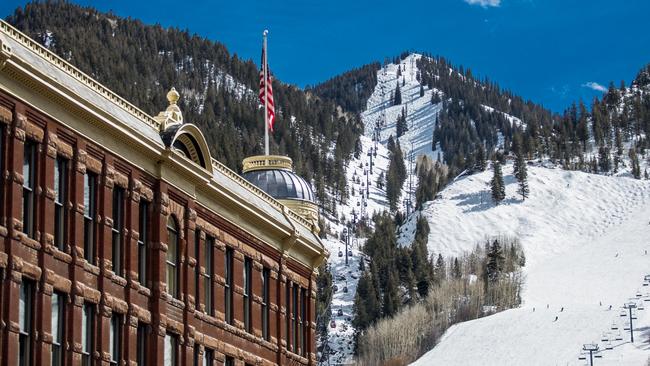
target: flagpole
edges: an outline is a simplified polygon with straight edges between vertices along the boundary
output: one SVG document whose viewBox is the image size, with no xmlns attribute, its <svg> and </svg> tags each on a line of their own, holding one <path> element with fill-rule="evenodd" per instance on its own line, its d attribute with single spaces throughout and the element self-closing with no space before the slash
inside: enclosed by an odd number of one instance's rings
<svg viewBox="0 0 650 366">
<path fill-rule="evenodd" d="M 267 45 L 267 38 L 268 30 L 264 30 L 263 35 L 264 61 L 263 59 L 264 81 L 264 118 L 265 126 L 264 124 L 265 136 L 265 155 L 269 156 L 269 146 L 268 123 L 268 84 L 268 65 L 267 58 L 268 60 Z"/>
</svg>

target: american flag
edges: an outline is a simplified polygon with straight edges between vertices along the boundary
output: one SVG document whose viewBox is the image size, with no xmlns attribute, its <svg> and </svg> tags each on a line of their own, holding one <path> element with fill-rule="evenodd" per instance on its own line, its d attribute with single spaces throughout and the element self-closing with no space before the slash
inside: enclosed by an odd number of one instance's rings
<svg viewBox="0 0 650 366">
<path fill-rule="evenodd" d="M 260 73 L 260 84 L 259 99 L 264 107 L 265 101 L 265 86 L 267 91 L 266 96 L 268 103 L 267 113 L 268 117 L 268 127 L 271 132 L 273 132 L 274 121 L 275 117 L 274 104 L 272 85 L 271 73 L 268 69 L 268 65 L 266 62 L 264 48 L 262 51 L 262 67 Z M 265 82 L 264 77 L 264 70 L 265 66 L 267 71 L 267 82 Z"/>
</svg>

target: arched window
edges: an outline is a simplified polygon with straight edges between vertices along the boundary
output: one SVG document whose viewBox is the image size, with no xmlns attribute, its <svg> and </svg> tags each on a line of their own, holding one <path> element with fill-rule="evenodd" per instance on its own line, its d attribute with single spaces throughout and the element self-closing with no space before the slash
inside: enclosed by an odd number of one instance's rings
<svg viewBox="0 0 650 366">
<path fill-rule="evenodd" d="M 167 292 L 177 299 L 179 296 L 178 292 L 179 288 L 178 282 L 178 276 L 179 242 L 179 236 L 178 225 L 172 216 L 169 216 L 167 223 L 168 239 L 168 247 L 166 255 L 166 278 Z"/>
</svg>

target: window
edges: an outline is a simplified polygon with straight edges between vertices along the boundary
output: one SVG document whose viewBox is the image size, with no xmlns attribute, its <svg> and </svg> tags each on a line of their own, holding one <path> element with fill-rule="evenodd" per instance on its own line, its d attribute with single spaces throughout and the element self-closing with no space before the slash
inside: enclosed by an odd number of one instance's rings
<svg viewBox="0 0 650 366">
<path fill-rule="evenodd" d="M 225 292 L 224 296 L 225 304 L 225 319 L 228 324 L 233 324 L 233 311 L 232 307 L 233 303 L 232 299 L 233 293 L 233 249 L 227 247 L 225 255 L 225 286 L 224 284 Z"/>
<path fill-rule="evenodd" d="M 5 157 L 3 146 L 4 148 L 4 140 L 5 134 L 4 130 L 5 130 L 4 126 L 0 126 L 0 172 L 4 172 L 4 155 Z M 0 208 L 5 208 L 4 201 L 4 179 L 0 179 Z M 0 216 L 3 216 L 7 213 L 3 210 L 0 214 Z"/>
<path fill-rule="evenodd" d="M 164 344 L 164 358 L 163 362 L 164 366 L 176 366 L 178 357 L 177 356 L 177 350 L 178 340 L 177 336 L 169 333 L 167 333 L 165 337 Z"/>
<path fill-rule="evenodd" d="M 54 203 L 55 207 L 54 230 L 54 235 L 55 245 L 59 250 L 64 251 L 66 242 L 67 203 L 68 187 L 67 173 L 68 161 L 58 155 L 55 162 L 55 173 L 54 180 L 55 199 Z"/>
<path fill-rule="evenodd" d="M 234 358 L 230 356 L 226 356 L 224 364 L 224 366 L 234 366 Z"/>
<path fill-rule="evenodd" d="M 96 189 L 97 175 L 87 172 L 84 176 L 84 257 L 89 263 L 94 264 L 95 262 L 95 224 L 97 203 L 96 200 Z"/>
<path fill-rule="evenodd" d="M 147 366 L 147 348 L 146 350 L 148 332 L 147 331 L 147 325 L 139 322 L 137 330 L 137 366 Z"/>
<path fill-rule="evenodd" d="M 110 365 L 119 365 L 122 358 L 121 355 L 121 341 L 122 315 L 114 313 L 111 317 L 110 328 L 109 342 L 110 358 Z"/>
<path fill-rule="evenodd" d="M 34 142 L 27 140 L 24 146 L 23 177 L 23 198 L 22 211 L 23 231 L 29 238 L 34 238 L 35 228 L 35 208 L 36 202 L 35 198 L 36 172 L 36 145 Z"/>
<path fill-rule="evenodd" d="M 120 276 L 122 275 L 122 237 L 124 218 L 124 189 L 120 187 L 115 186 L 113 190 L 113 209 L 112 213 L 113 217 L 112 236 L 112 265 L 113 272 Z"/>
<path fill-rule="evenodd" d="M 195 238 L 194 245 L 194 251 L 196 260 L 195 271 L 195 301 L 198 309 L 198 305 L 200 302 L 200 290 L 201 272 L 200 274 L 201 263 L 199 262 L 200 256 L 201 230 L 196 229 L 194 237 Z M 206 305 L 206 311 L 207 309 L 207 303 Z"/>
<path fill-rule="evenodd" d="M 206 348 L 205 347 L 203 355 L 203 359 L 202 366 L 212 366 L 214 357 L 213 354 L 213 350 Z"/>
<path fill-rule="evenodd" d="M 65 295 L 54 291 L 52 298 L 51 315 L 51 331 L 52 337 L 51 360 L 51 366 L 60 366 L 64 365 L 64 355 L 65 349 L 62 347 L 65 331 L 64 327 L 65 323 Z"/>
<path fill-rule="evenodd" d="M 306 290 L 304 288 L 300 288 L 300 322 L 299 326 L 300 332 L 300 348 L 302 356 L 306 356 L 307 334 L 307 327 L 308 323 L 306 318 L 307 314 L 306 306 L 307 302 Z"/>
<path fill-rule="evenodd" d="M 147 252 L 149 229 L 148 215 L 149 211 L 149 203 L 145 201 L 141 200 L 139 204 L 139 226 L 138 249 L 138 277 L 140 284 L 146 287 L 147 285 Z"/>
<path fill-rule="evenodd" d="M 286 285 L 286 297 L 285 301 L 286 307 L 286 344 L 287 350 L 290 350 L 291 342 L 291 311 L 290 313 L 291 305 L 291 282 L 287 280 Z"/>
<path fill-rule="evenodd" d="M 34 293 L 34 282 L 25 279 L 21 284 L 20 288 L 19 303 L 19 351 L 18 366 L 29 366 L 33 365 L 32 353 L 33 329 Z"/>
<path fill-rule="evenodd" d="M 204 258 L 204 262 L 203 262 L 205 270 L 204 279 L 204 298 L 206 313 L 210 315 L 214 315 L 213 304 L 213 286 L 212 282 L 213 264 L 213 259 L 212 259 L 214 244 L 214 238 L 208 236 L 205 242 Z"/>
<path fill-rule="evenodd" d="M 82 329 L 81 333 L 82 337 L 82 366 L 89 366 L 92 364 L 92 360 L 94 348 L 94 305 L 90 303 L 84 303 L 82 310 Z"/>
<path fill-rule="evenodd" d="M 268 341 L 270 339 L 269 322 L 269 311 L 270 291 L 270 287 L 269 283 L 270 277 L 270 270 L 267 268 L 263 268 L 262 275 L 262 296 L 261 313 L 262 323 L 262 335 L 264 339 Z"/>
<path fill-rule="evenodd" d="M 173 297 L 178 298 L 178 259 L 179 255 L 178 234 L 178 228 L 174 219 L 171 215 L 167 221 L 168 241 L 168 247 L 166 255 L 166 276 L 167 290 Z"/>
<path fill-rule="evenodd" d="M 298 352 L 298 312 L 298 286 L 294 285 L 292 291 L 292 301 L 293 299 L 292 306 L 292 332 L 293 350 L 294 354 Z"/>
<path fill-rule="evenodd" d="M 252 266 L 252 262 L 251 258 L 246 257 L 244 261 L 243 274 L 243 280 L 244 292 L 243 296 L 244 318 L 244 327 L 247 332 L 252 332 L 251 309 L 251 300 L 252 280 L 251 276 Z"/>
</svg>

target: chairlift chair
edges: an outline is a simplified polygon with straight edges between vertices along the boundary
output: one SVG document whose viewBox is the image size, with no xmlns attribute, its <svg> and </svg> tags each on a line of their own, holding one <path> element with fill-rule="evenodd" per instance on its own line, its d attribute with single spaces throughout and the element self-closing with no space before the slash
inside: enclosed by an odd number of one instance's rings
<svg viewBox="0 0 650 366">
<path fill-rule="evenodd" d="M 346 285 L 343 289 L 344 294 L 345 293 L 348 293 L 348 288 Z"/>
<path fill-rule="evenodd" d="M 336 328 L 336 323 L 333 319 L 330 323 L 330 327 L 332 328 Z"/>
<path fill-rule="evenodd" d="M 343 257 L 343 252 L 341 251 L 338 252 L 338 257 Z"/>
<path fill-rule="evenodd" d="M 613 348 L 613 344 L 612 346 L 611 340 L 607 342 L 605 348 L 607 350 L 612 350 Z"/>
<path fill-rule="evenodd" d="M 618 329 L 618 324 L 614 321 L 612 324 L 611 329 L 614 330 L 618 330 L 619 328 Z"/>
<path fill-rule="evenodd" d="M 343 316 L 343 311 L 340 307 L 337 312 L 337 316 Z"/>
<path fill-rule="evenodd" d="M 620 315 L 620 317 L 626 317 L 628 315 L 626 310 L 621 310 Z"/>
</svg>

